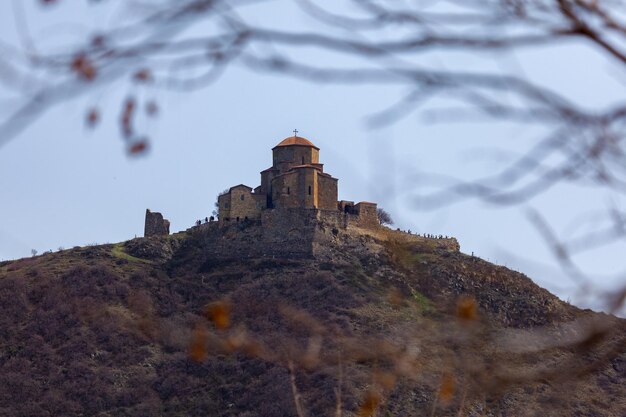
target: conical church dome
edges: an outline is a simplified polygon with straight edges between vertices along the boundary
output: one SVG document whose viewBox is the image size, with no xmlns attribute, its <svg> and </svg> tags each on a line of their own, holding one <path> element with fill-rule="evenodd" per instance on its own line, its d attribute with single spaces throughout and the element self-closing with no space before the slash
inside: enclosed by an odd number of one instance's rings
<svg viewBox="0 0 626 417">
<path fill-rule="evenodd" d="M 293 136 L 286 138 L 283 140 L 277 145 L 274 147 L 292 146 L 296 145 L 297 146 L 307 146 L 312 147 L 319 150 L 319 148 L 315 146 L 312 142 L 307 139 L 303 137 L 297 136 Z"/>
</svg>

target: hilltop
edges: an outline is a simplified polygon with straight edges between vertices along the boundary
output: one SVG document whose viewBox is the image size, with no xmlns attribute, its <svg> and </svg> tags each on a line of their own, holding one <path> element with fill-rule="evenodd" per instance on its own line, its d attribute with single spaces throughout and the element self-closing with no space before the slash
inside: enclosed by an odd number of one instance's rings
<svg viewBox="0 0 626 417">
<path fill-rule="evenodd" d="M 375 415 L 384 416 L 624 416 L 626 411 L 625 320 L 571 306 L 536 285 L 525 275 L 460 252 L 453 240 L 424 239 L 392 231 L 358 233 L 353 230 L 325 230 L 325 240 L 312 242 L 314 251 L 288 255 L 247 253 L 216 256 L 214 230 L 198 228 L 179 234 L 138 239 L 111 245 L 83 247 L 0 264 L 0 415 L 15 416 L 297 416 Z M 247 239 L 254 238 L 254 229 L 241 222 L 230 226 Z"/>
</svg>

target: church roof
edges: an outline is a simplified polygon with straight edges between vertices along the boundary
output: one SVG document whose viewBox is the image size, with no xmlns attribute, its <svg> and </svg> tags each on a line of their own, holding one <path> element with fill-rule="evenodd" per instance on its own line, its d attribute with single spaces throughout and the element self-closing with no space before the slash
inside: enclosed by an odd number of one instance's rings
<svg viewBox="0 0 626 417">
<path fill-rule="evenodd" d="M 295 165 L 291 167 L 291 169 L 310 168 L 321 170 L 321 165 L 324 165 L 322 164 L 302 164 L 300 165 Z"/>
<path fill-rule="evenodd" d="M 297 136 L 292 136 L 287 138 L 286 138 L 277 145 L 274 148 L 286 146 L 307 146 L 312 147 L 318 150 L 320 149 L 317 147 L 311 142 L 307 139 L 303 137 Z"/>
<path fill-rule="evenodd" d="M 230 187 L 229 191 L 238 188 L 243 188 L 241 187 L 251 190 L 254 188 L 248 186 L 244 184 L 240 184 L 235 186 Z"/>
</svg>

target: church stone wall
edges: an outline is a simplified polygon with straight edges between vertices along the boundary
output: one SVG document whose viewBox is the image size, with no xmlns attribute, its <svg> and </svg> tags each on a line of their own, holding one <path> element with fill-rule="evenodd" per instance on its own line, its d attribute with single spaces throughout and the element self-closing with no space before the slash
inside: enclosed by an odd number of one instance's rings
<svg viewBox="0 0 626 417">
<path fill-rule="evenodd" d="M 317 208 L 317 192 L 318 188 L 316 178 L 317 171 L 313 168 L 298 168 L 297 171 L 299 175 L 299 193 L 301 197 L 302 207 L 308 209 Z"/>
<path fill-rule="evenodd" d="M 295 166 L 309 164 L 319 164 L 319 150 L 309 146 L 284 146 L 282 147 L 273 148 L 273 166 L 279 169 L 281 173 L 289 170 Z"/>
<path fill-rule="evenodd" d="M 261 211 L 266 209 L 267 207 L 267 200 L 266 195 L 259 193 L 256 192 L 252 194 L 252 197 L 255 203 L 255 206 Z M 256 216 L 255 218 L 260 218 L 260 211 Z"/>
<path fill-rule="evenodd" d="M 338 183 L 337 179 L 323 175 L 317 174 L 318 190 L 318 203 L 317 208 L 325 210 L 338 210 L 337 202 L 338 196 Z"/>
<path fill-rule="evenodd" d="M 273 179 L 278 171 L 273 169 L 269 169 L 261 172 L 261 178 L 260 193 L 268 195 L 271 195 L 272 192 L 271 183 Z"/>
<path fill-rule="evenodd" d="M 231 220 L 257 219 L 260 217 L 261 209 L 260 204 L 256 201 L 250 188 L 243 186 L 232 187 L 229 193 L 230 195 L 230 207 L 229 216 L 224 218 L 224 220 L 230 219 Z"/>
<path fill-rule="evenodd" d="M 293 146 L 287 146 L 285 147 L 274 148 L 272 153 L 273 159 L 272 163 L 273 167 L 279 168 L 280 164 L 288 163 L 293 162 Z"/>
<path fill-rule="evenodd" d="M 144 233 L 144 237 L 155 236 L 169 235 L 170 231 L 170 222 L 163 218 L 162 214 L 157 212 L 152 212 L 148 209 L 146 209 L 145 220 Z"/>
<path fill-rule="evenodd" d="M 229 192 L 218 196 L 218 201 L 219 219 L 220 221 L 227 218 L 230 218 L 231 197 Z"/>
<path fill-rule="evenodd" d="M 274 178 L 272 185 L 272 200 L 274 204 L 274 208 L 296 208 L 301 206 L 302 198 L 302 194 L 298 180 L 297 172 L 290 172 Z"/>
<path fill-rule="evenodd" d="M 303 159 L 305 164 L 319 164 L 319 150 L 311 147 L 295 147 L 294 154 L 294 162 L 297 164 L 302 164 Z"/>
</svg>

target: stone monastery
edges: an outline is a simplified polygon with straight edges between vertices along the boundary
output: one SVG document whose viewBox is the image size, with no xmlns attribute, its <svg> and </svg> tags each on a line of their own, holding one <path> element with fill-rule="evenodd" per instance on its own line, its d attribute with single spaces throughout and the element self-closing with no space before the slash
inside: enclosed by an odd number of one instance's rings
<svg viewBox="0 0 626 417">
<path fill-rule="evenodd" d="M 205 218 L 204 223 L 197 221 L 195 226 L 186 231 L 202 236 L 207 253 L 217 258 L 249 256 L 308 256 L 315 252 L 315 246 L 336 239 L 341 230 L 346 231 L 355 229 L 373 231 L 381 227 L 378 220 L 376 204 L 367 202 L 338 201 L 338 180 L 324 171 L 324 167 L 319 161 L 319 148 L 305 138 L 294 135 L 283 140 L 272 149 L 273 165 L 261 172 L 261 185 L 255 188 L 239 184 L 218 196 L 218 220 Z M 169 222 L 159 213 L 146 210 L 144 237 L 170 235 Z"/>
<path fill-rule="evenodd" d="M 272 149 L 273 165 L 261 172 L 261 183 L 256 189 L 242 184 L 234 186 L 218 196 L 218 221 L 213 218 L 197 221 L 195 226 L 176 234 L 191 235 L 209 259 L 238 259 L 256 257 L 286 258 L 290 257 L 333 256 L 333 251 L 339 250 L 337 244 L 348 237 L 376 236 L 383 239 L 392 235 L 396 238 L 422 240 L 427 238 L 382 227 L 379 222 L 375 203 L 338 200 L 338 180 L 325 172 L 323 165 L 319 161 L 319 148 L 307 139 L 294 135 L 283 140 Z M 159 213 L 146 210 L 145 237 L 169 235 L 169 222 Z M 437 238 L 436 246 L 448 250 L 459 250 L 457 239 Z"/>
<path fill-rule="evenodd" d="M 243 184 L 232 187 L 225 193 L 218 197 L 220 223 L 233 221 L 252 220 L 260 220 L 263 212 L 269 209 L 312 209 L 345 213 L 359 217 L 359 224 L 377 224 L 376 204 L 367 202 L 354 203 L 350 201 L 338 201 L 338 179 L 324 172 L 324 167 L 319 161 L 319 148 L 303 137 L 293 136 L 285 139 L 273 148 L 273 165 L 261 172 L 261 185 L 253 189 Z"/>
</svg>

